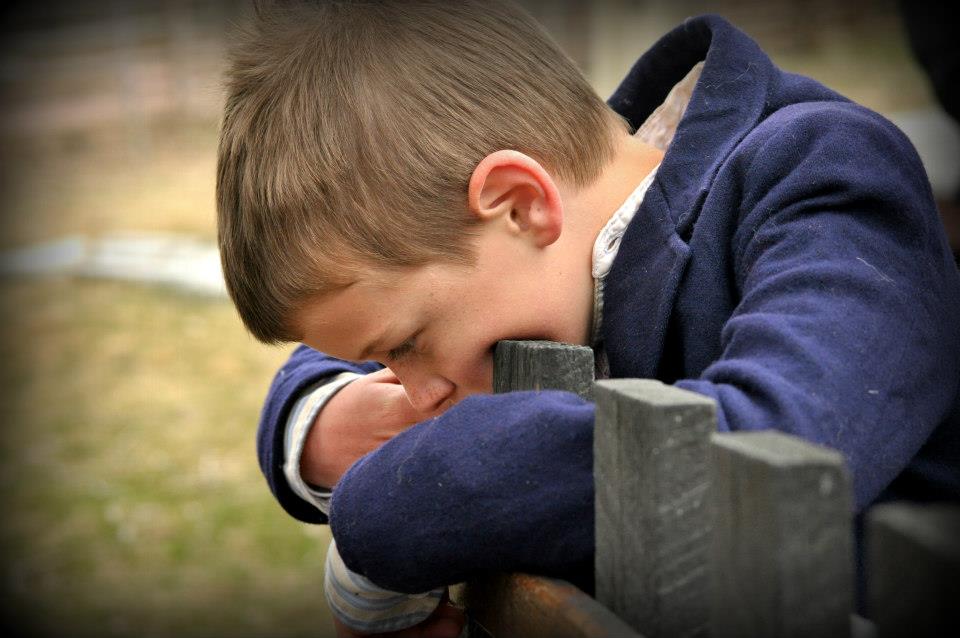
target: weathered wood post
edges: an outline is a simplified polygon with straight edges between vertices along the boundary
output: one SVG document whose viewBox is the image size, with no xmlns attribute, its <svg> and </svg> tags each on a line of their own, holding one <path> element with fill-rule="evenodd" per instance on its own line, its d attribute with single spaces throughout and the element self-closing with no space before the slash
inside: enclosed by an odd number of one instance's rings
<svg viewBox="0 0 960 638">
<path fill-rule="evenodd" d="M 718 434 L 713 437 L 711 473 L 714 509 L 713 575 L 712 582 L 712 632 L 715 637 L 758 638 L 797 636 L 838 637 L 850 635 L 853 598 L 852 501 L 850 480 L 840 453 L 779 432 L 767 431 Z"/>
<path fill-rule="evenodd" d="M 708 628 L 708 568 L 710 525 L 707 495 L 709 441 L 716 424 L 715 405 L 711 399 L 652 380 L 620 379 L 597 382 L 595 387 L 596 415 L 594 438 L 594 467 L 596 498 L 596 598 L 647 638 L 707 635 Z"/>
<path fill-rule="evenodd" d="M 566 582 L 524 574 L 495 574 L 466 583 L 454 596 L 466 605 L 469 618 L 469 638 L 539 638 L 640 638 L 618 617 L 588 595 Z M 593 394 L 594 360 L 591 348 L 544 341 L 500 341 L 495 349 L 494 366 L 494 392 L 555 389 L 570 391 L 589 399 Z"/>
<path fill-rule="evenodd" d="M 592 399 L 594 379 L 594 354 L 589 347 L 564 344 L 546 341 L 500 341 L 495 348 L 493 388 L 495 393 L 525 390 L 543 390 L 552 389 L 570 391 L 588 400 Z"/>
<path fill-rule="evenodd" d="M 867 516 L 867 549 L 868 600 L 879 638 L 907 637 L 926 638 L 960 635 L 960 506 L 953 504 L 928 504 L 890 503 L 874 507 Z"/>
</svg>

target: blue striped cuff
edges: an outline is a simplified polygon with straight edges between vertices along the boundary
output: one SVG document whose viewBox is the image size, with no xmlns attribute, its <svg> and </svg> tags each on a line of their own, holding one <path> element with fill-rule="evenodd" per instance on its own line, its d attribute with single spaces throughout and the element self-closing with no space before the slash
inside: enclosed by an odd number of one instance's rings
<svg viewBox="0 0 960 638">
<path fill-rule="evenodd" d="M 340 622 L 357 632 L 366 633 L 380 633 L 399 630 L 416 625 L 430 616 L 439 604 L 444 592 L 444 587 L 420 594 L 406 594 L 390 591 L 379 587 L 363 576 L 350 571 L 343 562 L 336 547 L 336 543 L 332 540 L 328 548 L 324 579 L 325 598 L 333 613 Z"/>
</svg>

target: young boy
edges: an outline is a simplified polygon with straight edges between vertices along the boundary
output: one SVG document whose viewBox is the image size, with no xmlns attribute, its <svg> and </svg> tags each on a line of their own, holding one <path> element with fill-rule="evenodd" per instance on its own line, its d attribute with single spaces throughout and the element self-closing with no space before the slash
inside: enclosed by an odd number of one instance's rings
<svg viewBox="0 0 960 638">
<path fill-rule="evenodd" d="M 579 72 L 524 12 L 501 2 L 387 2 L 327 3 L 263 13 L 233 55 L 218 166 L 219 237 L 228 289 L 246 326 L 261 342 L 303 341 L 277 375 L 264 407 L 258 437 L 260 464 L 280 505 L 301 521 L 330 522 L 336 543 L 328 565 L 328 600 L 355 631 L 386 631 L 416 623 L 437 607 L 443 587 L 486 571 L 526 571 L 565 578 L 590 591 L 593 554 L 592 404 L 564 392 L 490 394 L 493 345 L 501 339 L 545 339 L 593 346 L 604 376 L 657 378 L 715 399 L 720 430 L 776 428 L 842 451 L 853 474 L 857 513 L 881 499 L 953 499 L 960 495 L 960 284 L 920 161 L 907 139 L 885 119 L 809 79 L 778 70 L 749 38 L 716 15 L 688 20 L 657 42 L 636 64 L 607 104 L 597 97 Z M 377 588 L 429 594 L 408 598 Z"/>
</svg>

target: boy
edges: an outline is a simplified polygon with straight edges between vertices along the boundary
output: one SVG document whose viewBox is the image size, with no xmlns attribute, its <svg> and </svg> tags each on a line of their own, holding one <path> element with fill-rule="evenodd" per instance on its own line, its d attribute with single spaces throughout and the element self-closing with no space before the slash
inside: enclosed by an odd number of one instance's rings
<svg viewBox="0 0 960 638">
<path fill-rule="evenodd" d="M 336 543 L 328 567 L 328 598 L 354 631 L 385 631 L 415 623 L 436 607 L 443 587 L 487 570 L 532 572 L 565 578 L 590 591 L 593 560 L 592 405 L 564 392 L 490 394 L 492 349 L 499 339 L 535 338 L 592 345 L 604 376 L 656 378 L 716 399 L 720 430 L 774 427 L 841 450 L 853 473 L 857 512 L 884 498 L 956 498 L 960 491 L 960 285 L 920 162 L 906 138 L 884 119 L 809 79 L 779 71 L 749 38 L 715 15 L 689 20 L 652 46 L 605 105 L 570 62 L 522 11 L 500 2 L 333 2 L 263 15 L 234 57 L 221 141 L 218 174 L 219 236 L 228 288 L 246 326 L 262 342 L 303 341 L 273 381 L 257 434 L 261 466 L 281 506 L 300 520 L 331 523 Z M 376 587 L 431 593 L 408 599 Z M 377 615 L 397 603 L 398 616 Z"/>
</svg>

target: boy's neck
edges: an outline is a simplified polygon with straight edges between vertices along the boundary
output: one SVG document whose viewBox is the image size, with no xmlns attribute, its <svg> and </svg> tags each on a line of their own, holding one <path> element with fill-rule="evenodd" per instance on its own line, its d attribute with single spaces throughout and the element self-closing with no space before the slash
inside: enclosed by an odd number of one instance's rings
<svg viewBox="0 0 960 638">
<path fill-rule="evenodd" d="M 615 155 L 595 181 L 580 190 L 564 194 L 565 225 L 573 226 L 577 234 L 582 236 L 584 242 L 590 244 L 584 247 L 592 252 L 594 241 L 611 217 L 643 180 L 662 160 L 664 152 L 641 141 L 633 135 L 618 132 Z"/>
<path fill-rule="evenodd" d="M 563 203 L 564 230 L 561 236 L 562 248 L 558 251 L 564 267 L 555 270 L 559 272 L 580 274 L 553 282 L 550 287 L 556 292 L 568 314 L 580 317 L 580 340 L 570 342 L 589 345 L 594 309 L 594 289 L 592 272 L 593 250 L 598 235 L 613 215 L 662 159 L 665 153 L 624 132 L 617 136 L 614 157 L 591 184 L 578 190 L 572 189 L 561 183 L 557 184 Z"/>
</svg>

